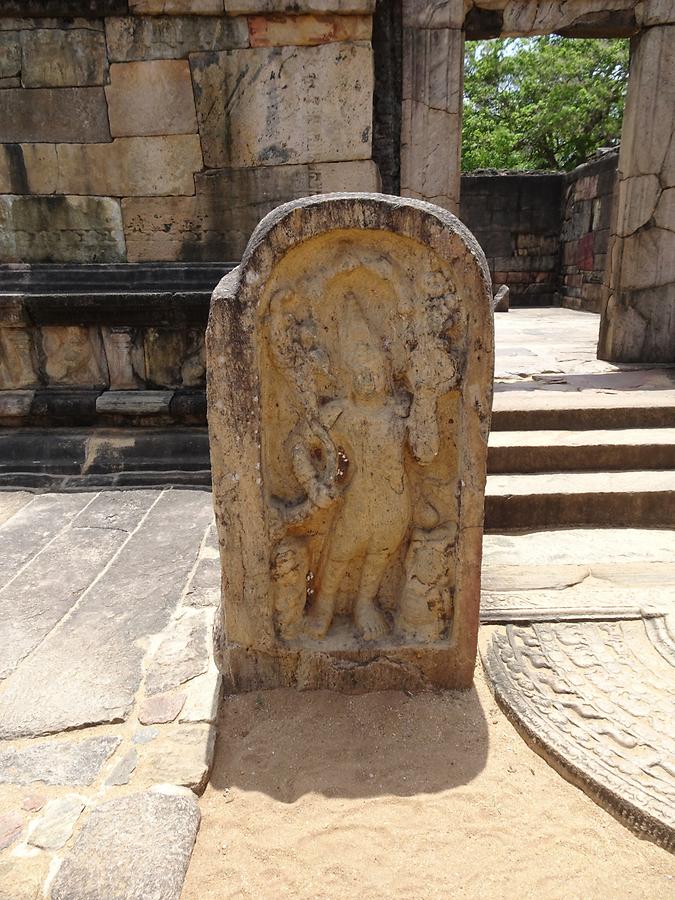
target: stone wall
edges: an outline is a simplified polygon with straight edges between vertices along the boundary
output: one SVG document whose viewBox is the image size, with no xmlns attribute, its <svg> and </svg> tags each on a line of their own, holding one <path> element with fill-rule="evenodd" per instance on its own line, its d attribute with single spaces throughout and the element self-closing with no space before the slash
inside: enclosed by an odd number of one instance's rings
<svg viewBox="0 0 675 900">
<path fill-rule="evenodd" d="M 338 190 L 377 190 L 379 174 L 372 157 L 373 65 L 371 43 L 373 0 L 305 0 L 291 5 L 298 14 L 279 13 L 290 5 L 272 0 L 80 0 L 0 1 L 0 262 L 92 262 L 238 259 L 259 218 L 279 203 L 305 195 Z"/>
<path fill-rule="evenodd" d="M 607 283 L 607 255 L 617 187 L 617 172 L 618 150 L 607 153 L 580 166 L 566 176 L 561 237 L 561 257 L 560 290 L 563 307 L 601 312 L 603 293 Z"/>
<path fill-rule="evenodd" d="M 461 176 L 460 218 L 474 233 L 486 254 L 494 285 L 507 284 L 510 289 L 510 300 L 513 305 L 528 306 L 549 306 L 558 303 L 561 205 L 564 176 L 557 174 L 478 174 Z"/>
</svg>

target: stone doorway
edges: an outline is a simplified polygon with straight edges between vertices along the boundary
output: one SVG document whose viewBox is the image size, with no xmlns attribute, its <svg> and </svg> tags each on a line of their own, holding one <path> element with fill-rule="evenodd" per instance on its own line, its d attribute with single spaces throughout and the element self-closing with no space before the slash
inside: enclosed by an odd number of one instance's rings
<svg viewBox="0 0 675 900">
<path fill-rule="evenodd" d="M 465 39 L 555 33 L 571 37 L 631 37 L 630 75 L 619 162 L 619 194 L 612 234 L 607 286 L 603 300 L 598 356 L 614 362 L 675 362 L 675 244 L 672 239 L 675 203 L 675 10 L 667 0 L 573 0 L 553 6 L 533 0 L 526 3 L 503 0 L 480 0 L 477 5 L 455 0 L 402 0 L 400 21 L 401 49 L 400 192 L 459 211 L 463 60 Z"/>
</svg>

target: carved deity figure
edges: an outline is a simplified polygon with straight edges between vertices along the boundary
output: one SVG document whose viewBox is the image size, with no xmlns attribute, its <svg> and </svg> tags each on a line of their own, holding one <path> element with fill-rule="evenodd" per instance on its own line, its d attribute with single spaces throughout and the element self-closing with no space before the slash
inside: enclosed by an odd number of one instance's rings
<svg viewBox="0 0 675 900">
<path fill-rule="evenodd" d="M 306 634 L 315 639 L 323 638 L 332 623 L 337 595 L 346 574 L 353 566 L 359 570 L 356 576 L 358 586 L 353 608 L 353 620 L 362 638 L 372 641 L 383 637 L 388 630 L 387 622 L 375 602 L 386 568 L 406 536 L 411 518 L 411 493 L 404 462 L 404 446 L 406 431 L 407 401 L 393 393 L 386 357 L 366 342 L 349 348 L 348 370 L 351 382 L 348 396 L 325 404 L 320 411 L 321 421 L 338 450 L 344 469 L 344 484 L 335 499 L 329 498 L 336 506 L 325 542 L 317 578 L 316 597 L 306 623 Z"/>
<path fill-rule="evenodd" d="M 440 441 L 437 409 L 438 397 L 450 389 L 458 373 L 452 351 L 414 319 L 409 328 L 415 347 L 396 387 L 391 360 L 380 334 L 370 326 L 358 297 L 348 290 L 341 308 L 338 342 L 331 355 L 320 343 L 317 324 L 306 315 L 298 321 L 284 306 L 302 303 L 296 296 L 278 294 L 273 301 L 272 331 L 275 361 L 300 398 L 305 415 L 291 435 L 290 450 L 292 470 L 305 495 L 299 503 L 278 506 L 284 525 L 303 533 L 282 537 L 272 554 L 277 632 L 288 641 L 300 637 L 322 640 L 333 624 L 338 598 L 347 580 L 354 586 L 350 613 L 358 635 L 365 641 L 381 640 L 391 628 L 377 601 L 385 574 L 411 533 L 414 501 L 409 472 L 411 455 L 417 465 L 427 466 L 437 457 Z M 433 572 L 427 580 L 411 562 L 420 556 L 410 550 L 404 557 L 408 576 L 396 622 L 399 631 L 415 639 L 441 634 L 444 609 L 451 605 L 441 575 Z M 333 368 L 339 380 L 333 390 L 344 395 L 320 402 L 316 379 Z M 307 540 L 320 510 L 326 510 L 324 534 L 312 562 Z M 427 501 L 420 522 L 430 529 L 439 523 L 437 512 Z"/>
</svg>

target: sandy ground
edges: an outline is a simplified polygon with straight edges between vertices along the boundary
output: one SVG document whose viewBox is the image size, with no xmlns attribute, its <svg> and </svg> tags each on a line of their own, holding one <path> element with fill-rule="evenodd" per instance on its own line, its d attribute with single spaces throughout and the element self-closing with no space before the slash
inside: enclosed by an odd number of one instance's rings
<svg viewBox="0 0 675 900">
<path fill-rule="evenodd" d="M 495 704 L 479 668 L 474 689 L 466 694 L 439 693 L 414 696 L 393 692 L 351 697 L 324 692 L 303 694 L 287 690 L 231 697 L 224 705 L 214 771 L 202 802 L 202 823 L 183 894 L 183 900 L 240 897 L 271 898 L 507 898 L 663 898 L 675 896 L 675 857 L 634 835 L 555 772 L 525 744 Z"/>
</svg>

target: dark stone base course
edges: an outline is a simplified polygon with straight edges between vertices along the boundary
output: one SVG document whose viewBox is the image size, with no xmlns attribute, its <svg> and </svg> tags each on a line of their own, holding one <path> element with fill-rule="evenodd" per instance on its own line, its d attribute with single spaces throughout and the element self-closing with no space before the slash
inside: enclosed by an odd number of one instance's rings
<svg viewBox="0 0 675 900">
<path fill-rule="evenodd" d="M 0 429 L 0 488 L 20 486 L 40 490 L 61 490 L 119 486 L 178 485 L 210 486 L 211 480 L 207 428 L 135 428 L 101 429 L 70 428 L 58 429 Z"/>
<path fill-rule="evenodd" d="M 25 17 L 98 17 L 127 14 L 129 10 L 128 0 L 0 0 L 0 16 Z"/>
<path fill-rule="evenodd" d="M 40 492 L 76 492 L 123 488 L 128 489 L 142 489 L 152 487 L 202 488 L 211 491 L 211 475 L 210 470 L 202 472 L 169 471 L 156 471 L 105 473 L 94 475 L 79 475 L 67 476 L 44 473 L 13 473 L 6 475 L 0 474 L 0 491 L 22 489 Z"/>
<path fill-rule="evenodd" d="M 206 326 L 211 292 L 221 278 L 235 267 L 235 262 L 210 263 L 30 264 L 9 264 L 0 266 L 0 322 L 5 310 L 10 311 L 13 319 L 31 325 L 97 325 L 139 327 L 162 327 L 196 325 Z"/>
<path fill-rule="evenodd" d="M 510 638 L 514 632 L 532 645 L 537 643 L 530 634 L 534 629 L 510 625 L 492 639 L 481 655 L 491 689 L 501 709 L 531 747 L 568 781 L 580 788 L 602 807 L 638 834 L 671 852 L 675 852 L 675 820 L 671 814 L 660 814 L 666 808 L 668 791 L 661 785 L 659 789 L 659 800 L 655 801 L 653 793 L 629 772 L 631 764 L 641 762 L 632 758 L 625 772 L 610 767 L 587 746 L 577 741 L 565 722 L 561 723 L 567 708 L 581 708 L 593 703 L 592 694 L 570 688 L 565 695 L 565 703 L 549 708 L 537 680 L 509 648 Z M 532 663 L 544 669 L 538 680 L 555 685 L 552 690 L 560 692 L 566 675 L 565 668 L 555 667 L 548 660 Z M 594 726 L 594 734 L 599 736 L 620 732 L 622 728 L 620 721 L 615 722 L 603 711 L 585 720 Z M 654 625 L 656 618 L 645 620 L 646 634 L 653 640 L 655 626 L 662 643 L 664 629 Z M 666 632 L 668 645 L 672 654 L 673 638 Z M 625 745 L 641 747 L 640 738 Z M 631 684 L 625 684 L 624 694 L 631 695 Z M 605 623 L 604 628 L 616 628 L 620 625 Z M 662 657 L 669 659 L 662 649 L 655 647 Z M 607 741 L 615 752 L 620 745 Z M 662 745 L 660 754 L 667 756 L 667 750 Z M 662 728 L 667 730 L 669 723 L 663 721 Z M 608 685 L 606 698 L 613 692 Z M 541 650 L 546 653 L 546 645 L 542 643 Z M 626 659 L 631 655 L 626 647 Z M 647 666 L 641 674 L 646 677 Z M 528 686 L 523 690 L 524 680 Z"/>
<path fill-rule="evenodd" d="M 203 390 L 179 390 L 156 393 L 170 395 L 167 411 L 142 413 L 135 411 L 100 412 L 97 408 L 97 402 L 105 393 L 99 389 L 59 388 L 42 388 L 35 391 L 27 412 L 17 416 L 0 416 L 0 428 L 35 427 L 68 427 L 97 426 L 101 428 L 132 426 L 178 426 L 183 425 L 206 426 L 206 396 Z M 128 396 L 131 408 L 137 391 L 123 392 Z"/>
<path fill-rule="evenodd" d="M 581 491 L 575 495 L 566 493 L 546 494 L 546 502 L 542 503 L 536 493 L 516 494 L 506 497 L 487 495 L 485 506 L 486 527 L 493 531 L 551 527 L 556 523 L 576 524 L 599 527 L 670 527 L 675 520 L 675 493 L 667 488 L 642 494 L 637 489 L 630 505 L 626 506 L 626 496 L 613 490 L 612 485 L 608 484 L 605 491 L 593 493 L 593 504 L 589 503 L 589 495 Z"/>
</svg>

